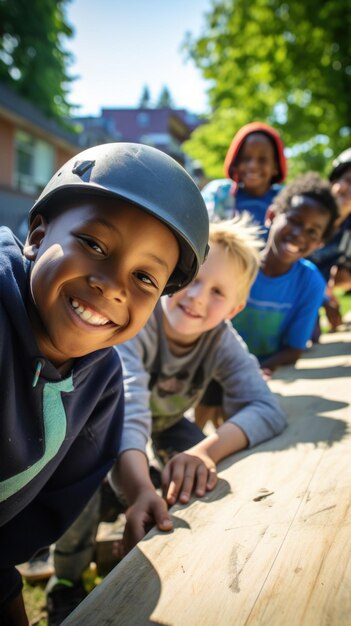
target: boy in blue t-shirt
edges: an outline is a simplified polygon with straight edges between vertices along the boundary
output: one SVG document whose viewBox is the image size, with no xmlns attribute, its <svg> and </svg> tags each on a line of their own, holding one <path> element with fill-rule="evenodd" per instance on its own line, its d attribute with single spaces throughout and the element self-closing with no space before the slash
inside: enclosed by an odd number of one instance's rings
<svg viewBox="0 0 351 626">
<path fill-rule="evenodd" d="M 337 206 L 328 183 L 312 171 L 292 181 L 280 192 L 267 212 L 267 222 L 270 227 L 267 243 L 261 254 L 260 270 L 251 290 L 246 307 L 232 322 L 247 344 L 250 351 L 258 358 L 268 377 L 278 366 L 295 363 L 302 353 L 311 335 L 319 309 L 323 301 L 326 283 L 319 271 L 313 263 L 304 259 L 323 244 L 331 234 L 337 214 Z"/>
<path fill-rule="evenodd" d="M 247 211 L 255 223 L 261 226 L 262 233 L 266 232 L 265 223 L 266 212 L 277 194 L 281 189 L 281 184 L 285 179 L 287 169 L 283 143 L 278 132 L 267 124 L 260 122 L 253 122 L 242 127 L 235 135 L 228 150 L 224 163 L 225 175 L 229 178 L 212 181 L 202 189 L 202 193 L 209 213 L 210 221 L 216 221 L 229 218 Z"/>
<path fill-rule="evenodd" d="M 28 626 L 21 590 L 21 576 L 14 566 L 26 560 L 41 547 L 51 544 L 67 529 L 94 493 L 114 462 L 120 445 L 124 405 L 121 365 L 115 346 L 138 333 L 150 316 L 161 294 L 174 292 L 186 286 L 194 277 L 207 253 L 208 227 L 207 211 L 198 188 L 185 171 L 172 159 L 158 150 L 138 144 L 113 143 L 90 148 L 70 160 L 52 178 L 31 210 L 28 236 L 23 248 L 8 228 L 0 228 L 0 351 L 1 373 L 0 413 L 1 421 L 0 459 L 0 625 L 5 626 Z M 189 221 L 190 213 L 196 227 Z"/>
</svg>

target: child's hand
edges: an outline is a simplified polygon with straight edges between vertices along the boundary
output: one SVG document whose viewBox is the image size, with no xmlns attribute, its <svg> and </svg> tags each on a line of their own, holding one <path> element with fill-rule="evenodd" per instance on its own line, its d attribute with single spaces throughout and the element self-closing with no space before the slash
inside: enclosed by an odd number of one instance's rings
<svg viewBox="0 0 351 626">
<path fill-rule="evenodd" d="M 333 294 L 332 294 L 328 302 L 325 303 L 325 312 L 328 320 L 331 326 L 332 330 L 336 330 L 339 325 L 342 324 L 342 317 L 340 311 L 339 304 L 337 300 Z"/>
<path fill-rule="evenodd" d="M 271 369 L 264 367 L 262 367 L 261 370 L 264 381 L 267 382 L 272 378 L 273 372 Z"/>
<path fill-rule="evenodd" d="M 157 525 L 158 529 L 164 531 L 169 531 L 173 529 L 173 525 L 170 517 L 168 513 L 166 502 L 152 489 L 142 491 L 141 493 L 131 506 L 126 510 L 126 524 L 123 537 L 124 554 L 130 551 L 145 535 L 154 525 Z"/>
<path fill-rule="evenodd" d="M 190 498 L 192 490 L 194 489 L 196 496 L 200 497 L 215 487 L 217 480 L 216 466 L 211 457 L 202 451 L 198 451 L 195 447 L 186 452 L 180 453 L 171 459 L 166 465 L 162 473 L 163 492 L 167 502 L 170 506 L 174 504 L 178 498 L 181 503 L 187 503 Z"/>
</svg>

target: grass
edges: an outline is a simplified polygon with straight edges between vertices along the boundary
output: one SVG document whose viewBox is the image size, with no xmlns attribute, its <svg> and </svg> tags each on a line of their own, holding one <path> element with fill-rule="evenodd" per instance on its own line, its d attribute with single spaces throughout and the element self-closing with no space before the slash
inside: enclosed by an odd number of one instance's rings
<svg viewBox="0 0 351 626">
<path fill-rule="evenodd" d="M 351 294 L 345 294 L 343 291 L 339 290 L 335 290 L 335 292 L 340 304 L 340 308 L 342 316 L 343 316 L 350 311 L 351 311 Z"/>
<path fill-rule="evenodd" d="M 45 606 L 46 602 L 45 593 L 45 583 L 36 583 L 34 586 L 24 582 L 23 595 L 27 613 L 29 620 L 31 626 L 47 626 L 47 620 Z"/>
<path fill-rule="evenodd" d="M 46 597 L 45 590 L 47 581 L 37 582 L 34 584 L 30 584 L 24 581 L 23 593 L 25 605 L 30 625 L 31 626 L 47 626 Z M 102 577 L 97 575 L 96 567 L 92 565 L 89 569 L 88 567 L 83 574 L 83 582 L 85 587 L 88 592 L 92 590 L 96 585 L 101 583 Z"/>
</svg>

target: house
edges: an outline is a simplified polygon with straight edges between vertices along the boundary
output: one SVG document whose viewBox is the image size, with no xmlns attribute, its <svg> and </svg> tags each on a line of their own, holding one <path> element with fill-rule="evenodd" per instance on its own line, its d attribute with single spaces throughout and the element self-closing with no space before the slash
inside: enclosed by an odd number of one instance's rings
<svg viewBox="0 0 351 626">
<path fill-rule="evenodd" d="M 74 120 L 80 130 L 79 141 L 81 148 L 84 149 L 97 145 L 105 143 L 121 141 L 121 134 L 115 131 L 113 120 L 108 119 L 101 117 L 88 116 L 86 117 L 76 117 Z"/>
<path fill-rule="evenodd" d="M 76 118 L 83 126 L 80 142 L 83 147 L 97 144 L 103 132 L 109 141 L 122 141 L 148 144 L 165 152 L 183 164 L 187 162 L 181 146 L 183 142 L 189 138 L 191 134 L 203 121 L 197 116 L 183 109 L 174 109 L 166 107 L 163 108 L 120 108 L 102 109 L 100 118 Z"/>
<path fill-rule="evenodd" d="M 63 163 L 80 151 L 80 147 L 77 135 L 59 126 L 54 120 L 46 118 L 35 106 L 21 97 L 4 84 L 0 84 L 0 144 L 1 148 L 0 185 L 0 225 L 7 225 L 17 233 L 34 201 L 53 174 Z"/>
</svg>

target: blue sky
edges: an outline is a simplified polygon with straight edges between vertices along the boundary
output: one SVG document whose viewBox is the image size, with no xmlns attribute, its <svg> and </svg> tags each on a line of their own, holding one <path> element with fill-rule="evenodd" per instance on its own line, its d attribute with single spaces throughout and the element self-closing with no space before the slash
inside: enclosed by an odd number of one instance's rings
<svg viewBox="0 0 351 626">
<path fill-rule="evenodd" d="M 70 74 L 80 76 L 72 85 L 69 99 L 72 103 L 82 105 L 77 114 L 86 115 L 99 115 L 101 107 L 122 107 L 137 106 L 144 85 L 148 85 L 153 100 L 157 100 L 163 86 L 168 86 L 176 106 L 198 113 L 206 112 L 207 103 L 205 82 L 191 60 L 186 62 L 180 49 L 185 33 L 189 30 L 196 38 L 204 28 L 204 13 L 210 9 L 211 0 L 102 0 L 73 0 L 68 5 L 66 15 L 68 21 L 75 31 L 74 39 L 67 41 L 65 47 L 74 54 L 75 61 L 70 70 Z"/>
</svg>

